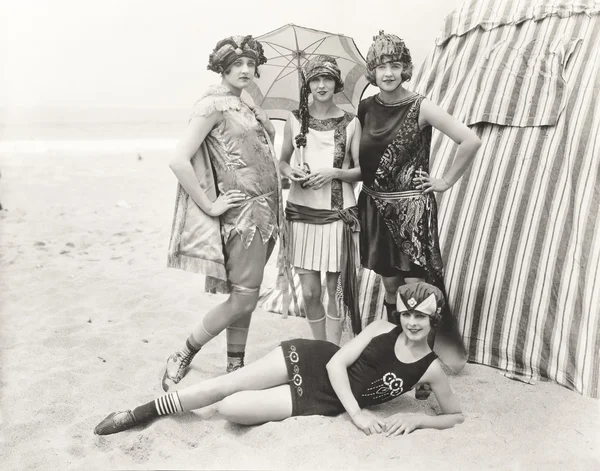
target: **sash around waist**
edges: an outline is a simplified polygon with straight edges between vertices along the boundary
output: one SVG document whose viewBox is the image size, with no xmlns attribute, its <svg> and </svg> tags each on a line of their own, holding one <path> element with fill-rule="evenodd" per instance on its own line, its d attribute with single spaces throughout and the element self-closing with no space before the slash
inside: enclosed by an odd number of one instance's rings
<svg viewBox="0 0 600 471">
<path fill-rule="evenodd" d="M 380 199 L 389 199 L 387 200 L 410 198 L 414 198 L 426 196 L 421 190 L 411 190 L 395 192 L 382 192 L 376 191 L 363 184 L 362 189 L 363 192 L 372 197 Z"/>
<path fill-rule="evenodd" d="M 335 210 L 317 209 L 293 203 L 288 201 L 285 210 L 286 220 L 311 224 L 323 225 L 335 222 L 341 220 L 351 226 L 352 230 L 358 231 L 358 207 L 354 206 L 341 210 Z"/>
<path fill-rule="evenodd" d="M 341 299 L 350 316 L 353 333 L 358 334 L 362 328 L 358 298 L 358 288 L 356 268 L 359 262 L 356 257 L 357 251 L 354 240 L 354 233 L 360 231 L 360 224 L 358 218 L 358 207 L 354 206 L 341 210 L 330 210 L 316 209 L 292 203 L 288 201 L 286 205 L 286 220 L 321 225 L 330 223 L 340 220 L 344 223 L 343 228 L 340 267 L 339 285 L 341 289 Z M 288 246 L 290 251 L 294 243 L 291 239 Z M 340 296 L 338 291 L 335 296 Z M 288 260 L 292 258 L 290 253 Z"/>
</svg>

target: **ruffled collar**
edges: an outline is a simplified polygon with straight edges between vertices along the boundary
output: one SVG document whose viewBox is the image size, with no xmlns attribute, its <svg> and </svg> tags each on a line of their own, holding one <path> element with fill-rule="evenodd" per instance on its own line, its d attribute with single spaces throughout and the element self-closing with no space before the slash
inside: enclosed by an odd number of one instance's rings
<svg viewBox="0 0 600 471">
<path fill-rule="evenodd" d="M 205 92 L 201 97 L 201 99 L 209 96 L 228 97 L 237 99 L 241 101 L 241 98 L 236 95 L 227 87 L 221 84 L 215 84 L 217 85 L 212 85 L 208 87 L 208 88 Z"/>
</svg>

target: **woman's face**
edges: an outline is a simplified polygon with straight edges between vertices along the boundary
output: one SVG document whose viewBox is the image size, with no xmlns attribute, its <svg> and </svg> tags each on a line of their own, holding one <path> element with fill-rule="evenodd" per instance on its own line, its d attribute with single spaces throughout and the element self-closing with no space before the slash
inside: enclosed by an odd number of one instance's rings
<svg viewBox="0 0 600 471">
<path fill-rule="evenodd" d="M 400 313 L 400 322 L 403 330 L 408 338 L 413 341 L 420 341 L 427 338 L 431 330 L 431 325 L 429 316 L 418 311 L 413 310 Z"/>
<path fill-rule="evenodd" d="M 322 102 L 326 102 L 333 99 L 333 96 L 335 92 L 336 83 L 334 79 L 328 76 L 323 75 L 315 77 L 309 82 L 309 86 L 311 93 L 316 101 Z"/>
<path fill-rule="evenodd" d="M 231 86 L 238 89 L 244 89 L 250 85 L 254 80 L 256 68 L 256 62 L 251 58 L 242 56 L 235 60 L 229 67 L 229 71 L 224 74 L 224 77 L 227 83 Z"/>
<path fill-rule="evenodd" d="M 376 67 L 375 72 L 376 85 L 383 91 L 389 92 L 393 92 L 396 88 L 402 84 L 402 79 L 403 63 L 384 58 L 384 62 Z"/>
</svg>

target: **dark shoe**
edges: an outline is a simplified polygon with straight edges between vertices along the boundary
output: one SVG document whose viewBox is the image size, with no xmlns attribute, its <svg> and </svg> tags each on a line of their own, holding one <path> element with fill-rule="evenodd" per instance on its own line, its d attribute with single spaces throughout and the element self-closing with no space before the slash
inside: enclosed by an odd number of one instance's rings
<svg viewBox="0 0 600 471">
<path fill-rule="evenodd" d="M 415 398 L 419 400 L 427 400 L 432 392 L 430 387 L 428 384 L 424 384 L 419 386 L 415 389 Z"/>
<path fill-rule="evenodd" d="M 192 357 L 188 356 L 183 356 L 179 351 L 169 356 L 167 360 L 166 366 L 162 377 L 161 384 L 163 391 L 167 392 L 172 385 L 180 382 L 185 376 L 189 370 Z"/>
<path fill-rule="evenodd" d="M 127 410 L 129 411 L 114 412 L 110 414 L 94 428 L 94 433 L 98 435 L 107 435 L 121 432 L 131 428 L 136 425 L 136 420 L 131 410 Z"/>
</svg>

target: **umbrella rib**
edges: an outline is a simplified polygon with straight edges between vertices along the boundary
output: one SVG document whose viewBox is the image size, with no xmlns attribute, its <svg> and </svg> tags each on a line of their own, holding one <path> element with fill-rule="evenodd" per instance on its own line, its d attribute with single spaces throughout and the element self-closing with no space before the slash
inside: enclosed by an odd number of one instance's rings
<svg viewBox="0 0 600 471">
<path fill-rule="evenodd" d="M 320 42 L 319 46 L 317 46 L 317 48 L 321 46 L 324 41 L 329 38 L 334 36 L 336 36 L 331 34 L 329 35 L 324 37 L 317 40 L 312 43 L 307 45 L 303 50 L 304 51 L 316 44 Z"/>
<path fill-rule="evenodd" d="M 293 32 L 296 46 L 296 50 L 270 41 L 261 41 L 265 46 L 269 47 L 278 54 L 268 59 L 278 59 L 281 58 L 288 62 L 283 65 L 265 64 L 265 66 L 281 68 L 280 72 L 275 77 L 264 94 L 263 102 L 269 95 L 275 84 L 279 81 L 284 79 L 294 73 L 294 69 L 298 73 L 299 77 L 299 84 L 301 80 L 302 59 L 307 60 L 318 54 L 319 49 L 321 49 L 327 39 L 343 35 L 332 34 L 319 31 L 321 33 L 325 33 L 326 35 L 314 41 L 301 50 L 295 24 L 289 24 Z M 327 54 L 337 60 L 342 60 L 357 64 L 355 60 L 337 55 L 333 54 Z M 340 93 L 352 104 L 351 98 L 346 93 L 346 89 Z M 297 27 L 303 29 L 307 28 Z"/>
<path fill-rule="evenodd" d="M 288 64 L 284 66 L 281 66 L 282 69 L 278 74 L 273 80 L 273 81 L 269 87 L 265 92 L 263 96 L 266 99 L 271 90 L 275 84 L 277 82 L 289 74 L 288 74 L 283 77 L 282 78 L 282 74 L 285 72 L 288 65 L 293 64 L 293 57 L 288 60 Z M 292 72 L 289 73 L 293 73 L 293 69 L 292 67 Z M 289 50 L 293 52 L 290 48 Z M 271 45 L 271 47 L 275 48 Z M 288 48 L 283 48 L 286 49 Z M 263 102 L 264 104 L 264 99 Z"/>
<path fill-rule="evenodd" d="M 307 53 L 311 56 L 314 56 L 327 38 L 323 38 L 322 40 L 313 42 L 313 43 L 306 47 L 304 50 L 305 51 L 310 47 L 315 45 L 315 44 L 319 43 L 311 52 Z M 356 61 L 342 56 L 331 54 L 326 54 L 336 59 L 346 60 L 347 61 L 352 63 L 356 63 Z M 328 36 L 331 37 L 333 36 Z"/>
<path fill-rule="evenodd" d="M 294 73 L 297 70 L 294 68 L 288 68 L 288 73 L 287 73 L 284 75 L 280 75 L 275 81 L 283 80 L 284 79 L 288 76 Z M 285 69 L 281 71 L 283 72 L 282 73 L 286 71 L 286 69 Z"/>
<path fill-rule="evenodd" d="M 271 47 L 279 53 L 280 52 L 277 48 L 283 49 L 288 51 L 292 53 L 294 52 L 293 49 L 283 46 L 282 45 L 266 41 L 263 44 L 269 45 Z"/>
</svg>

